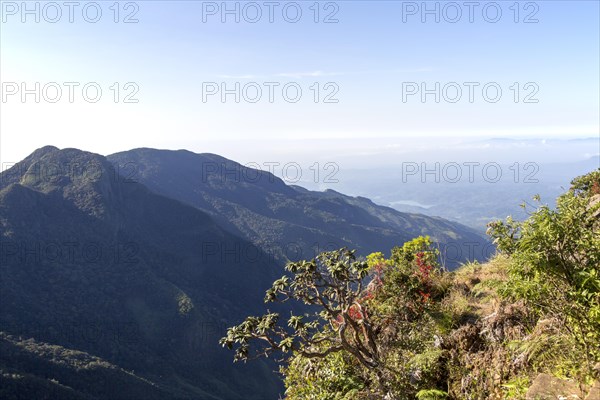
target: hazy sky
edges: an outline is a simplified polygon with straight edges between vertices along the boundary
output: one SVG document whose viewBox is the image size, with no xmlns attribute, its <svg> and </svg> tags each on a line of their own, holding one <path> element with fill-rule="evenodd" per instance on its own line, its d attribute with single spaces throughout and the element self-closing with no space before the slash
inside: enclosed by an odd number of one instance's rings
<svg viewBox="0 0 600 400">
<path fill-rule="evenodd" d="M 310 148 L 312 139 L 340 138 L 340 143 L 381 138 L 402 143 L 402 138 L 431 136 L 522 137 L 593 137 L 599 135 L 599 1 L 474 2 L 427 2 L 425 6 L 434 13 L 424 13 L 422 2 L 379 1 L 291 2 L 203 2 L 197 1 L 75 2 L 71 9 L 62 2 L 2 2 L 1 47 L 0 159 L 4 162 L 17 161 L 44 144 L 80 148 L 104 154 L 137 147 L 184 148 L 199 152 L 215 152 L 235 158 L 268 148 L 272 140 L 289 151 L 296 146 Z M 332 149 L 319 147 L 314 153 L 325 153 Z M 431 91 L 422 98 L 422 89 Z M 31 90 L 23 99 L 23 89 Z M 223 99 L 222 88 L 229 91 Z"/>
</svg>

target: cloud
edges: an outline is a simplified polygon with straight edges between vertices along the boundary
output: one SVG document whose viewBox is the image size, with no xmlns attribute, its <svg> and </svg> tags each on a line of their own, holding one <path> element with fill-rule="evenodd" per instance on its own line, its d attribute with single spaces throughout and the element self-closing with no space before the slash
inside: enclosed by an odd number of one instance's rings
<svg viewBox="0 0 600 400">
<path fill-rule="evenodd" d="M 231 75 L 221 74 L 216 76 L 223 79 L 236 79 L 240 80 L 247 79 L 263 79 L 276 77 L 283 78 L 301 79 L 304 78 L 316 78 L 349 75 L 371 75 L 409 73 L 432 72 L 434 69 L 430 67 L 420 67 L 422 68 L 402 69 L 380 70 L 354 71 L 348 72 L 325 72 L 320 70 L 301 72 L 284 72 L 268 75 L 245 74 L 241 75 Z"/>
<path fill-rule="evenodd" d="M 334 76 L 349 75 L 374 75 L 387 74 L 410 73 L 431 72 L 435 70 L 430 67 L 421 67 L 419 68 L 400 69 L 380 70 L 352 71 L 346 72 L 324 72 L 320 70 L 309 72 L 283 73 L 276 74 L 275 76 L 292 78 L 299 79 L 307 77 L 313 77 L 311 78 L 320 77 Z"/>
<path fill-rule="evenodd" d="M 392 70 L 389 72 L 396 73 L 409 73 L 428 72 L 433 72 L 434 70 L 434 68 L 428 67 L 421 67 L 423 68 L 403 69 L 398 69 Z"/>
<path fill-rule="evenodd" d="M 307 77 L 316 77 L 335 76 L 342 75 L 342 73 L 337 73 L 325 72 L 318 70 L 316 71 L 310 72 L 306 72 L 284 73 L 279 73 L 274 76 L 283 77 L 294 78 L 299 79 Z"/>
<path fill-rule="evenodd" d="M 257 75 L 248 74 L 244 75 L 217 75 L 217 77 L 225 79 L 256 79 L 260 77 L 260 76 Z"/>
</svg>

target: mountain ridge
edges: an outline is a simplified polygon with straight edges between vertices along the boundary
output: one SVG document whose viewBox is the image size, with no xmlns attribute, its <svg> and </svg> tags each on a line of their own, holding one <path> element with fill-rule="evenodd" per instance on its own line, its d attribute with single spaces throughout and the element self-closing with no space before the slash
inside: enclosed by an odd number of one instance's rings
<svg viewBox="0 0 600 400">
<path fill-rule="evenodd" d="M 263 254 L 254 245 L 222 229 L 205 213 L 179 201 L 156 194 L 140 184 L 124 180 L 102 156 L 70 149 L 60 150 L 47 147 L 32 154 L 25 162 L 1 175 L 0 200 L 0 325 L 6 349 L 16 346 L 8 337 L 23 337 L 42 343 L 25 359 L 11 351 L 0 353 L 0 369 L 24 376 L 66 378 L 54 363 L 48 364 L 44 346 L 57 346 L 74 361 L 81 352 L 100 358 L 125 370 L 132 370 L 153 384 L 140 386 L 134 394 L 119 386 L 96 388 L 101 398 L 117 398 L 114 391 L 122 390 L 135 398 L 191 399 L 195 398 L 244 399 L 252 392 L 255 399 L 277 396 L 282 387 L 266 364 L 252 369 L 232 365 L 217 342 L 225 325 L 260 303 L 270 282 L 280 274 L 276 265 L 264 254 L 257 261 L 228 257 L 209 250 L 217 243 L 229 249 L 246 248 L 254 254 Z M 45 172 L 56 165 L 100 165 L 93 173 Z M 107 379 L 106 371 L 98 368 L 94 380 Z M 246 379 L 234 383 L 229 379 L 242 371 Z M 83 374 L 83 368 L 76 367 L 70 373 Z M 245 275 L 244 280 L 230 280 L 237 275 Z M 94 394 L 88 390 L 84 394 L 93 398 Z M 40 370 L 38 364 L 48 367 Z"/>
<path fill-rule="evenodd" d="M 386 251 L 390 248 L 420 235 L 430 235 L 443 246 L 449 245 L 465 255 L 448 261 L 451 267 L 466 259 L 485 259 L 484 249 L 488 244 L 480 234 L 468 227 L 439 218 L 400 212 L 389 207 L 379 205 L 364 197 L 353 197 L 331 190 L 323 192 L 312 191 L 296 185 L 288 185 L 282 180 L 269 172 L 247 167 L 228 159 L 208 153 L 197 153 L 187 152 L 183 158 L 175 151 L 143 148 L 108 155 L 107 159 L 119 170 L 129 165 L 137 171 L 136 178 L 152 190 L 194 206 L 208 213 L 223 226 L 253 243 L 271 248 L 277 253 L 276 247 L 289 244 L 295 245 L 304 258 L 311 258 L 320 250 L 331 244 L 335 248 L 345 247 L 356 248 L 363 256 L 374 251 Z M 462 246 L 465 242 L 476 244 L 476 253 Z M 286 261 L 285 255 L 278 252 L 276 258 Z"/>
<path fill-rule="evenodd" d="M 334 191 L 314 192 L 289 185 L 268 172 L 249 169 L 218 155 L 200 155 L 187 151 L 138 150 L 140 154 L 161 155 L 156 162 L 106 157 L 77 149 L 44 146 L 0 175 L 0 348 L 0 395 L 11 400 L 16 392 L 30 393 L 34 397 L 50 389 L 59 398 L 90 399 L 94 398 L 245 399 L 276 398 L 283 389 L 271 363 L 261 362 L 248 366 L 231 364 L 228 353 L 217 345 L 227 326 L 238 322 L 243 315 L 260 311 L 265 289 L 284 273 L 281 265 L 289 259 L 310 258 L 328 247 L 356 246 L 362 254 L 402 242 L 427 231 L 440 232 L 459 241 L 479 237 L 452 231 L 456 224 L 421 216 L 409 216 L 376 204 L 366 198 L 354 198 Z M 112 385 L 83 385 L 76 382 L 105 382 Z M 52 362 L 51 353 L 65 362 Z M 111 367 L 84 367 L 99 364 Z"/>
</svg>

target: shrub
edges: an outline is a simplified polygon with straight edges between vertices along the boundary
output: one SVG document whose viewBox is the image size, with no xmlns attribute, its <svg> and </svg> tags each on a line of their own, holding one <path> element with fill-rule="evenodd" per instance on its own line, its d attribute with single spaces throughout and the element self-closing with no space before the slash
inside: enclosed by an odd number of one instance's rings
<svg viewBox="0 0 600 400">
<path fill-rule="evenodd" d="M 499 250 L 511 256 L 508 282 L 500 288 L 500 293 L 506 298 L 514 300 L 522 299 L 541 316 L 560 320 L 562 328 L 573 338 L 582 357 L 580 373 L 589 378 L 593 373 L 593 367 L 600 359 L 600 239 L 598 214 L 600 209 L 600 204 L 592 198 L 600 186 L 600 170 L 575 179 L 570 190 L 558 198 L 555 210 L 541 204 L 525 222 L 516 222 L 510 219 L 505 222 L 494 222 L 489 225 L 489 232 L 498 245 Z"/>
</svg>

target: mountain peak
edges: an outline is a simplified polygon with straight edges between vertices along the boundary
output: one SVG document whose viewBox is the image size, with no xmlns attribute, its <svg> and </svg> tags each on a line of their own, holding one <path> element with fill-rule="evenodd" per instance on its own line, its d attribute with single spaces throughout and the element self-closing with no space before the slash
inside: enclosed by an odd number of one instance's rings
<svg viewBox="0 0 600 400">
<path fill-rule="evenodd" d="M 54 146 L 50 145 L 46 145 L 35 150 L 25 158 L 18 164 L 35 160 L 39 160 L 40 159 L 46 155 L 60 150 L 60 149 Z"/>
<path fill-rule="evenodd" d="M 257 195 L 261 195 L 262 191 L 278 192 L 292 195 L 296 191 L 289 187 L 279 178 L 265 169 L 257 169 L 246 166 L 216 154 L 208 153 L 196 153 L 186 150 L 160 150 L 149 148 L 139 148 L 128 151 L 117 153 L 107 156 L 107 160 L 113 163 L 117 169 L 122 170 L 130 169 L 133 175 L 152 189 L 161 192 L 155 184 L 160 181 L 176 181 L 185 186 L 193 184 L 218 190 L 228 191 L 231 186 L 243 186 L 247 188 L 254 188 Z M 158 174 L 149 181 L 145 179 L 154 174 Z"/>
<path fill-rule="evenodd" d="M 119 199 L 121 192 L 126 188 L 121 184 L 122 180 L 113 166 L 101 155 L 72 148 L 61 149 L 51 146 L 45 146 L 35 151 L 29 156 L 0 175 L 0 190 L 4 191 L 11 186 L 19 185 L 44 194 L 49 194 L 63 198 L 80 210 L 89 215 L 102 218 L 107 218 L 115 207 L 113 203 Z"/>
<path fill-rule="evenodd" d="M 35 150 L 30 156 L 42 156 L 47 153 L 59 150 L 60 149 L 55 146 L 51 145 L 46 145 Z"/>
</svg>

